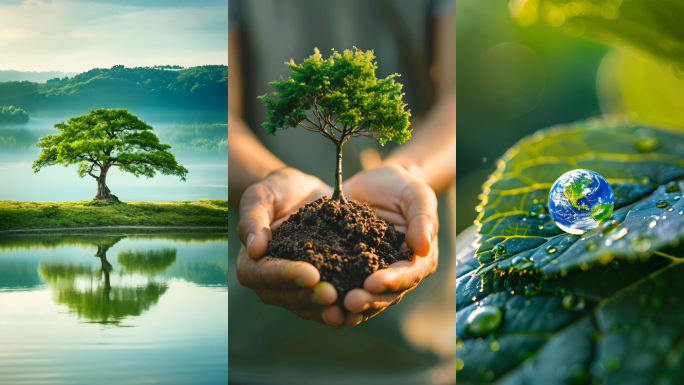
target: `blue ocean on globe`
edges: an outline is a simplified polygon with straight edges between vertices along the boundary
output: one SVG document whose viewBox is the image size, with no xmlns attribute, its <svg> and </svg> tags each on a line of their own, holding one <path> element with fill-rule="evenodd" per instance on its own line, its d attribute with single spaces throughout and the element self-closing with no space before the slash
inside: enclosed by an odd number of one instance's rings
<svg viewBox="0 0 684 385">
<path fill-rule="evenodd" d="M 550 190 L 548 202 L 550 215 L 557 225 L 566 232 L 573 234 L 580 234 L 595 229 L 599 224 L 601 220 L 609 218 L 612 213 L 614 205 L 614 193 L 609 183 L 601 175 L 589 170 L 577 169 L 565 173 L 558 178 Z"/>
</svg>

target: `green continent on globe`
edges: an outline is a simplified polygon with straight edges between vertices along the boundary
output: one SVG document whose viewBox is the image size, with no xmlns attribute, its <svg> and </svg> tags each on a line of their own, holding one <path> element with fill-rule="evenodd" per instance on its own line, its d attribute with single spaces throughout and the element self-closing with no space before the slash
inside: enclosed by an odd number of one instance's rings
<svg viewBox="0 0 684 385">
<path fill-rule="evenodd" d="M 578 200 L 584 197 L 583 190 L 587 187 L 592 183 L 592 179 L 589 177 L 581 174 L 580 178 L 571 180 L 569 184 L 563 186 L 564 190 L 563 193 L 566 198 L 572 206 L 578 209 L 582 210 L 587 210 L 589 209 L 586 204 L 578 204 Z"/>
<path fill-rule="evenodd" d="M 609 218 L 612 214 L 613 208 L 613 204 L 609 203 L 596 203 L 591 209 L 591 213 L 594 220 L 599 221 Z"/>
</svg>

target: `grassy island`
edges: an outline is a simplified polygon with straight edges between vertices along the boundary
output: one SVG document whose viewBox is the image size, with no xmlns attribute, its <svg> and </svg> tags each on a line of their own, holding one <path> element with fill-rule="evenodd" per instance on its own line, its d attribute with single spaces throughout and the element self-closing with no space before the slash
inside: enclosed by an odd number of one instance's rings
<svg viewBox="0 0 684 385">
<path fill-rule="evenodd" d="M 175 201 L 171 202 L 123 202 L 115 204 L 92 200 L 92 201 L 42 202 L 18 201 L 0 201 L 0 232 L 14 230 L 89 228 L 96 232 L 100 227 L 118 226 L 173 227 L 218 227 L 227 229 L 228 223 L 228 200 Z"/>
</svg>

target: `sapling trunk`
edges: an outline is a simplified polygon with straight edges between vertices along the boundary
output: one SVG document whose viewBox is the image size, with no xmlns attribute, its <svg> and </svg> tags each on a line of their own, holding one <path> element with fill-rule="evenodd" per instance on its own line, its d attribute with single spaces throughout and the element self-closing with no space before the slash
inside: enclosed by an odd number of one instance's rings
<svg viewBox="0 0 684 385">
<path fill-rule="evenodd" d="M 348 202 L 344 196 L 342 188 L 342 177 L 341 173 L 342 167 L 342 144 L 336 144 L 337 149 L 336 160 L 335 188 L 333 195 L 331 199 L 340 201 L 341 203 L 345 204 Z"/>
</svg>

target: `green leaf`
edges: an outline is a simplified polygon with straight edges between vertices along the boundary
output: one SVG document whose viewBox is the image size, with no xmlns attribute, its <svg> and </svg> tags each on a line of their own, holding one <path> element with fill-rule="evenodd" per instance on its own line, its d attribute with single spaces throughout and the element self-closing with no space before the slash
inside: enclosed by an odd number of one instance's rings
<svg viewBox="0 0 684 385">
<path fill-rule="evenodd" d="M 332 55 L 327 59 L 323 59 L 318 49 L 300 64 L 296 64 L 292 58 L 287 64 L 291 71 L 291 75 L 286 81 L 282 78 L 268 84 L 275 87 L 277 91 L 260 97 L 266 108 L 268 119 L 263 126 L 269 134 L 274 134 L 280 129 L 301 127 L 320 134 L 332 140 L 338 140 L 344 143 L 349 137 L 360 135 L 374 137 L 383 145 L 390 140 L 400 144 L 411 138 L 411 130 L 409 126 L 410 110 L 405 110 L 406 105 L 403 101 L 402 85 L 394 80 L 399 74 L 392 74 L 383 79 L 376 78 L 375 71 L 377 67 L 373 50 L 365 51 L 354 48 L 354 50 L 346 50 L 341 54 L 333 50 Z"/>
<path fill-rule="evenodd" d="M 684 375 L 678 365 L 684 350 L 684 299 L 678 294 L 683 291 L 684 257 L 684 199 L 680 199 L 684 182 L 667 183 L 683 175 L 684 136 L 672 131 L 629 123 L 613 124 L 592 120 L 544 130 L 524 139 L 503 157 L 496 172 L 485 185 L 479 231 L 473 227 L 460 234 L 457 243 L 457 348 L 459 384 L 501 383 L 508 384 L 604 383 L 608 384 L 683 383 Z M 557 177 L 573 168 L 586 168 L 606 176 L 616 193 L 617 209 L 596 230 L 580 235 L 570 235 L 558 230 L 548 216 L 538 218 L 526 216 L 533 202 L 546 199 L 550 187 Z M 485 336 L 473 336 L 466 331 L 468 316 L 481 305 L 498 307 L 503 313 L 498 330 Z M 483 265 L 479 263 L 498 243 L 505 246 L 506 253 Z M 649 152 L 640 151 L 635 144 L 645 135 L 659 143 Z M 669 203 L 664 207 L 655 206 L 661 199 Z"/>
</svg>

